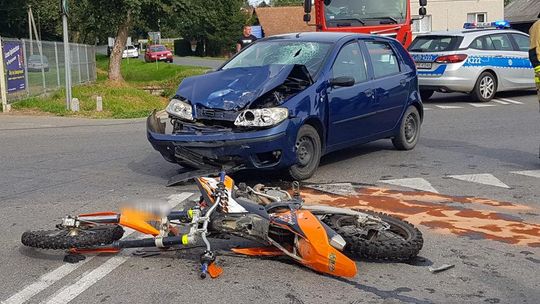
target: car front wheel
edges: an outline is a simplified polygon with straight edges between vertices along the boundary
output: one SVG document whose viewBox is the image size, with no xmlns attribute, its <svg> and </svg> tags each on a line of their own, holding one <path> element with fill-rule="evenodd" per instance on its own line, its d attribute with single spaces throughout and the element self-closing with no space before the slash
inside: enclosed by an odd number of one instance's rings
<svg viewBox="0 0 540 304">
<path fill-rule="evenodd" d="M 289 175 L 295 180 L 304 180 L 310 178 L 315 172 L 319 164 L 322 151 L 322 146 L 320 137 L 317 131 L 311 125 L 303 125 L 298 132 L 295 146 L 295 150 L 297 161 L 297 163 L 289 168 Z"/>
<path fill-rule="evenodd" d="M 497 91 L 497 87 L 498 85 L 496 77 L 490 72 L 483 72 L 479 77 L 473 90 L 471 93 L 472 96 L 475 100 L 483 102 L 488 102 L 493 99 Z"/>
<path fill-rule="evenodd" d="M 402 119 L 397 136 L 392 139 L 392 142 L 395 148 L 399 150 L 409 150 L 413 149 L 416 145 L 420 134 L 421 124 L 421 119 L 418 111 L 415 106 L 409 106 Z"/>
</svg>

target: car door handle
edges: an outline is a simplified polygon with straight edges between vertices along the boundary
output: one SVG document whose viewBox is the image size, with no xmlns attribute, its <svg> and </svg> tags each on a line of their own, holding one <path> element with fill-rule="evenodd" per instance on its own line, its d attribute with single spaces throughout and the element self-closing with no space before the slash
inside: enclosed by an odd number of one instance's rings
<svg viewBox="0 0 540 304">
<path fill-rule="evenodd" d="M 405 79 L 401 79 L 400 81 L 400 85 L 403 86 L 405 86 L 407 84 L 407 80 Z"/>
<path fill-rule="evenodd" d="M 366 96 L 366 97 L 371 98 L 375 97 L 374 96 L 374 91 L 373 89 L 369 89 L 365 91 L 364 92 Z"/>
</svg>

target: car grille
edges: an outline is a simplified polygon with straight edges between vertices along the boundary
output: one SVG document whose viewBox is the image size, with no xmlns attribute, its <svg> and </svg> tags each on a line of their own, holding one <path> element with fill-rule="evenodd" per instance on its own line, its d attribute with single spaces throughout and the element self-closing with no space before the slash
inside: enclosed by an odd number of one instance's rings
<svg viewBox="0 0 540 304">
<path fill-rule="evenodd" d="M 198 108 L 197 111 L 197 118 L 200 119 L 217 120 L 234 121 L 238 115 L 239 114 L 235 111 L 229 111 L 217 109 L 203 108 Z"/>
</svg>

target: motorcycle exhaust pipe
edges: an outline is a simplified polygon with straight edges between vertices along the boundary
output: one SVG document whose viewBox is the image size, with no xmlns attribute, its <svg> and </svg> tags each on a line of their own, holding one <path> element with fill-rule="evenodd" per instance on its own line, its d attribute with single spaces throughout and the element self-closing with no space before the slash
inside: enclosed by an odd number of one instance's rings
<svg viewBox="0 0 540 304">
<path fill-rule="evenodd" d="M 121 240 L 113 242 L 113 247 L 121 249 L 128 248 L 153 247 L 160 247 L 160 248 L 173 246 L 185 244 L 186 236 L 172 236 L 171 237 L 155 238 L 149 238 L 130 240 Z"/>
</svg>

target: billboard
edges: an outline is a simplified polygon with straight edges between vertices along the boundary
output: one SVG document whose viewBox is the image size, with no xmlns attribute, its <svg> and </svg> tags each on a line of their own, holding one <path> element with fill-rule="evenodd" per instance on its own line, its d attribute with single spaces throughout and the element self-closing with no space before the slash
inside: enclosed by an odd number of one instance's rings
<svg viewBox="0 0 540 304">
<path fill-rule="evenodd" d="M 23 56 L 22 43 L 19 41 L 3 41 L 3 48 L 2 53 L 6 69 L 7 81 L 7 92 L 10 93 L 26 89 L 25 84 L 25 79 L 24 60 Z"/>
</svg>

